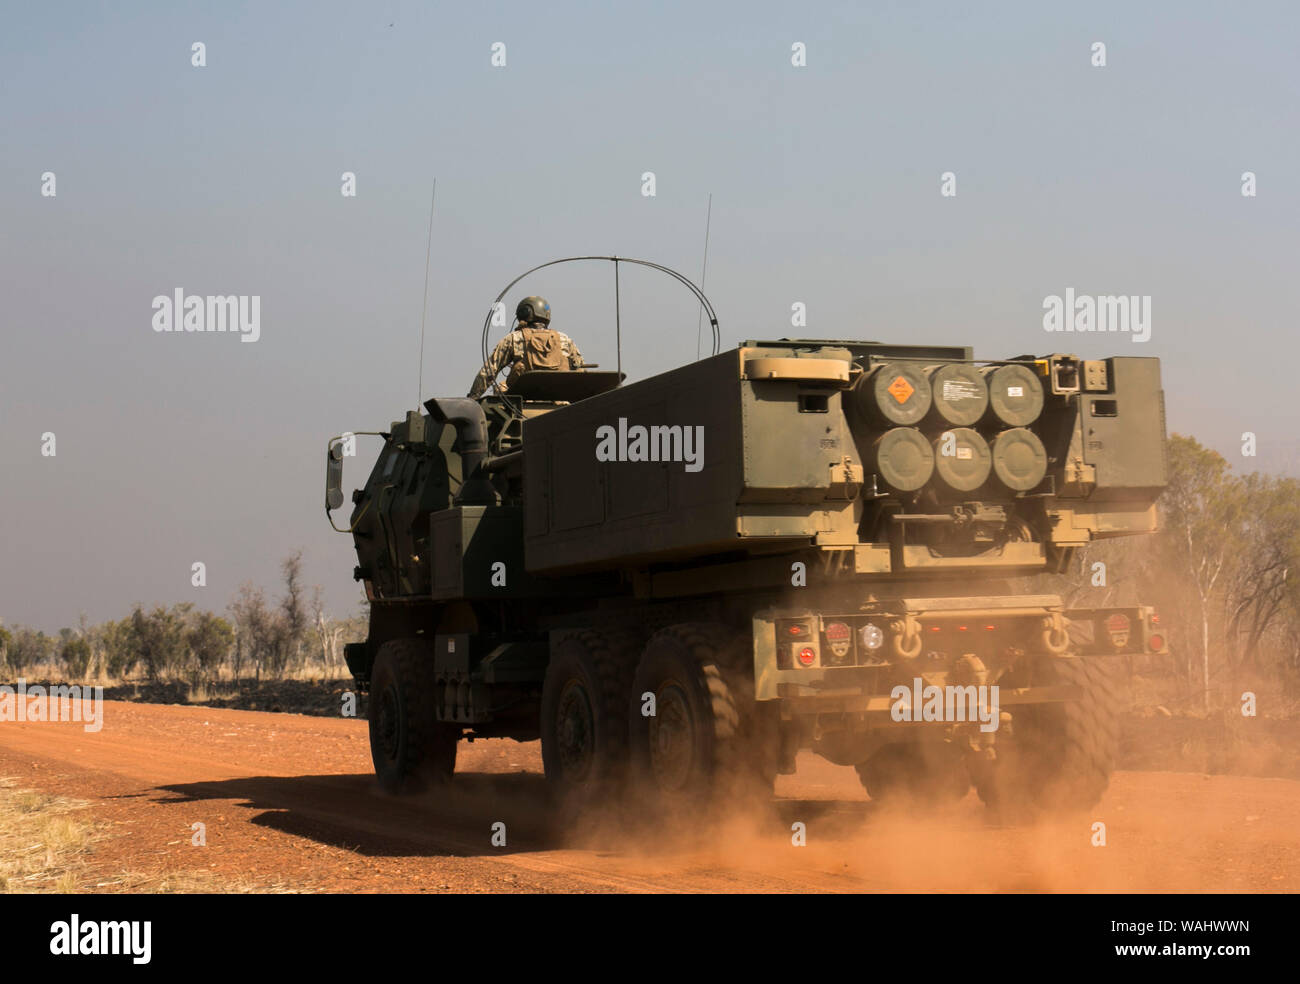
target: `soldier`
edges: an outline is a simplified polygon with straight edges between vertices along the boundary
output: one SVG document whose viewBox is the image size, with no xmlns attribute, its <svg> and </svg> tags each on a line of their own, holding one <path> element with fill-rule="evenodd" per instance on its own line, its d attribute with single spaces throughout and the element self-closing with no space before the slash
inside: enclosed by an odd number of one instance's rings
<svg viewBox="0 0 1300 984">
<path fill-rule="evenodd" d="M 484 393 L 504 368 L 510 370 L 504 382 L 497 384 L 497 392 L 504 393 L 521 372 L 533 370 L 576 370 L 582 367 L 583 359 L 576 345 L 569 336 L 550 327 L 551 314 L 548 302 L 540 296 L 531 296 L 521 300 L 516 309 L 517 327 L 501 339 L 474 382 L 468 397 L 476 399 Z"/>
</svg>

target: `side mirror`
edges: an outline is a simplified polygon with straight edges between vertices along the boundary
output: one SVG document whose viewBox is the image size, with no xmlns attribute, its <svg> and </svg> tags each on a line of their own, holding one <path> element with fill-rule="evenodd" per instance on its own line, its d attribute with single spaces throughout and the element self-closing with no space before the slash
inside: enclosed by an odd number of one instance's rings
<svg viewBox="0 0 1300 984">
<path fill-rule="evenodd" d="M 326 505 L 327 513 L 340 507 L 344 502 L 344 496 L 342 488 L 343 470 L 343 443 L 339 441 L 329 445 L 327 456 L 326 491 Z"/>
</svg>

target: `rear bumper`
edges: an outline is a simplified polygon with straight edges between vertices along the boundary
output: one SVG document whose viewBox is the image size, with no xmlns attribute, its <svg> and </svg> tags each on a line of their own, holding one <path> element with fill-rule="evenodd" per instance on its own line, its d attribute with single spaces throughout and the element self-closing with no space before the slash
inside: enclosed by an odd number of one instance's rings
<svg viewBox="0 0 1300 984">
<path fill-rule="evenodd" d="M 752 621 L 755 699 L 785 704 L 782 716 L 828 713 L 888 714 L 894 689 L 917 681 L 936 686 L 993 684 L 1026 656 L 1097 658 L 1168 652 L 1152 608 L 1066 609 L 1055 595 L 895 600 L 849 612 L 794 608 L 768 609 L 756 614 Z M 1039 703 L 1070 698 L 1053 694 L 1052 688 L 1021 688 L 1003 693 L 1003 704 Z"/>
</svg>

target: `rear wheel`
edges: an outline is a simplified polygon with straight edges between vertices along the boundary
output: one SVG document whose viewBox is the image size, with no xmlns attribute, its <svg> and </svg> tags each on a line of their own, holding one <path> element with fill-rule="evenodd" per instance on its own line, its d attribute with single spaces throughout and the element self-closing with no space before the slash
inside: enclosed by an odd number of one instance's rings
<svg viewBox="0 0 1300 984">
<path fill-rule="evenodd" d="M 769 724 L 753 704 L 752 671 L 746 668 L 748 649 L 724 627 L 692 623 L 667 627 L 649 640 L 638 664 L 633 684 L 634 710 L 631 719 L 632 754 L 638 777 L 656 802 L 662 805 L 694 806 L 720 795 L 770 796 L 776 771 L 775 742 Z"/>
<path fill-rule="evenodd" d="M 1033 683 L 1037 685 L 1071 685 L 1079 689 L 1079 697 L 1069 701 L 1020 706 L 1013 714 L 1011 741 L 1004 744 L 1001 735 L 997 743 L 998 761 L 976 779 L 980 797 L 989 805 L 1009 812 L 1031 814 L 1050 811 L 1087 809 L 1099 802 L 1108 785 L 1119 743 L 1122 674 L 1119 660 L 1114 657 L 1043 658 Z"/>
<path fill-rule="evenodd" d="M 448 782 L 453 775 L 460 727 L 435 721 L 434 690 L 432 675 L 432 654 L 427 645 L 415 638 L 385 642 L 377 653 L 371 675 L 369 711 L 369 737 L 375 772 L 383 788 L 389 793 L 411 793 L 433 784 Z"/>
<path fill-rule="evenodd" d="M 618 797 L 627 768 L 628 703 L 633 665 L 629 642 L 621 634 L 582 630 L 568 634 L 556 644 L 549 660 L 541 700 L 540 717 L 543 765 L 551 791 L 571 806 L 584 806 Z"/>
</svg>

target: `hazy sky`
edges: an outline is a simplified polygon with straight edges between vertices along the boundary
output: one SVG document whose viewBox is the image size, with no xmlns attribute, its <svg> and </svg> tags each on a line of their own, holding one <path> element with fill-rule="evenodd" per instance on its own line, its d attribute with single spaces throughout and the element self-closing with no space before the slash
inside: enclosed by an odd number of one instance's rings
<svg viewBox="0 0 1300 984">
<path fill-rule="evenodd" d="M 647 257 L 699 278 L 707 197 L 714 194 L 707 283 L 727 348 L 744 338 L 789 336 L 791 304 L 807 304 L 807 335 L 972 345 L 985 358 L 1068 350 L 1089 358 L 1124 353 L 1162 358 L 1170 429 L 1194 434 L 1242 468 L 1296 469 L 1300 310 L 1296 297 L 1300 129 L 1295 4 L 986 4 L 852 3 L 458 4 L 378 3 L 4 4 L 0 21 L 0 619 L 46 628 L 124 615 L 131 605 L 190 601 L 220 611 L 243 579 L 274 584 L 280 559 L 297 546 L 335 614 L 355 609 L 352 540 L 329 530 L 322 510 L 325 439 L 343 430 L 381 429 L 414 405 L 430 184 L 437 177 L 424 394 L 463 395 L 479 365 L 479 329 L 490 300 L 518 272 L 552 257 L 591 252 Z M 681 287 L 650 271 L 624 271 L 624 367 L 636 378 L 695 357 L 697 310 Z M 605 265 L 574 265 L 525 281 L 509 299 L 541 292 L 590 360 L 613 364 L 612 273 Z M 1152 296 L 1152 339 L 1047 334 L 1042 328 L 1043 298 L 1065 292 Z M 151 301 L 175 292 L 261 296 L 261 337 L 154 332 Z M 359 486 L 375 446 L 367 444 L 345 480 Z M 1258 434 L 1259 459 L 1240 457 L 1242 431 Z M 208 586 L 190 587 L 193 562 L 207 564 Z M 1242 197 L 1242 171 L 1256 172 L 1258 196 Z M 357 196 L 340 195 L 342 172 L 357 174 Z M 956 197 L 940 196 L 942 172 L 956 174 Z M 1093 42 L 1106 43 L 1106 67 L 1091 66 Z M 493 42 L 506 44 L 506 67 L 490 65 Z M 641 195 L 643 171 L 656 174 L 656 196 Z M 806 67 L 791 65 L 793 43 L 806 44 Z M 43 433 L 56 434 L 56 456 L 41 456 Z M 55 173 L 57 196 L 41 195 L 43 173 Z M 191 65 L 193 42 L 206 45 L 206 66 Z"/>
</svg>

